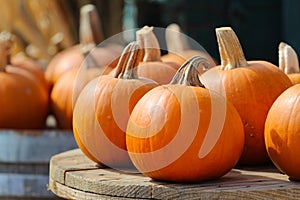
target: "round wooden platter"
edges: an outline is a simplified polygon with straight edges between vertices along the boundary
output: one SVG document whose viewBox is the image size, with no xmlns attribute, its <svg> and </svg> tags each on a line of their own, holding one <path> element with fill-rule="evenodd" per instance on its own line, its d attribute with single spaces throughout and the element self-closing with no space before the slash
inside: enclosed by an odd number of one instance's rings
<svg viewBox="0 0 300 200">
<path fill-rule="evenodd" d="M 234 169 L 220 179 L 198 183 L 172 183 L 157 181 L 151 179 L 141 174 L 131 174 L 122 172 L 102 166 L 98 166 L 83 155 L 79 149 L 73 150 L 58 154 L 52 157 L 50 161 L 49 188 L 53 193 L 62 198 L 69 199 L 82 199 L 86 200 L 109 199 L 300 199 L 300 182 L 290 181 L 286 175 L 280 173 L 275 167 L 271 166 L 256 168 L 238 169 Z"/>
</svg>

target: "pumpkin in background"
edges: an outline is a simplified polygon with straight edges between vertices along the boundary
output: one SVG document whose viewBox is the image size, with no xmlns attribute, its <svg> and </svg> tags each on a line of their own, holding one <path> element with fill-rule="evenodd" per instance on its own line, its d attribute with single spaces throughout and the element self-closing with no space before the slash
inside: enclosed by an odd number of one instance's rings
<svg viewBox="0 0 300 200">
<path fill-rule="evenodd" d="M 126 143 L 129 155 L 137 169 L 144 174 L 154 179 L 179 182 L 195 182 L 218 178 L 230 171 L 238 161 L 243 150 L 244 144 L 244 138 L 243 125 L 240 117 L 233 105 L 222 96 L 214 91 L 210 91 L 203 86 L 198 77 L 198 73 L 197 68 L 202 65 L 204 59 L 200 57 L 193 57 L 184 64 L 179 70 L 170 84 L 156 87 L 143 96 L 134 108 L 129 119 L 126 134 Z"/>
<path fill-rule="evenodd" d="M 73 118 L 73 128 L 76 140 L 82 151 L 91 159 L 110 167 L 120 168 L 133 167 L 128 155 L 126 149 L 125 134 L 128 118 L 133 108 L 139 99 L 148 91 L 157 86 L 157 83 L 149 79 L 139 78 L 136 71 L 138 64 L 142 58 L 143 52 L 139 46 L 133 41 L 124 49 L 117 66 L 114 76 L 102 75 L 88 83 L 79 95 L 74 107 Z"/>
<path fill-rule="evenodd" d="M 116 64 L 118 56 L 110 50 L 97 47 L 93 48 L 99 39 L 96 36 L 100 37 L 99 30 L 97 27 L 101 24 L 97 24 L 98 20 L 96 11 L 94 7 L 95 6 L 87 5 L 81 9 L 81 27 L 82 37 L 81 50 L 85 48 L 86 55 L 84 56 L 79 50 L 77 51 L 81 60 L 75 65 L 61 73 L 60 74 L 58 79 L 53 80 L 54 85 L 52 87 L 50 98 L 50 108 L 57 121 L 57 127 L 61 129 L 72 129 L 72 108 L 80 92 L 89 81 L 102 74 L 105 74 L 112 70 Z M 58 65 L 55 69 L 61 70 L 60 69 L 64 70 L 64 68 Z M 73 62 L 72 58 L 67 58 L 62 58 L 64 62 L 69 59 Z M 46 75 L 52 68 L 50 67 L 48 71 L 46 69 Z M 111 61 L 111 63 L 104 63 Z M 78 57 L 78 56 L 77 55 L 75 61 Z"/>
<path fill-rule="evenodd" d="M 44 88 L 48 93 L 49 91 L 49 85 L 47 80 L 46 80 L 44 71 L 42 67 L 35 61 L 29 57 L 26 56 L 20 53 L 13 56 L 11 57 L 10 62 L 12 66 L 14 66 L 25 69 L 26 70 L 33 74 L 33 76 L 35 76 L 39 85 Z"/>
<path fill-rule="evenodd" d="M 136 35 L 137 41 L 144 50 L 144 57 L 141 63 L 139 64 L 138 69 L 138 75 L 141 77 L 145 77 L 153 80 L 160 84 L 166 84 L 170 82 L 178 69 L 180 65 L 174 62 L 162 62 L 161 57 L 160 46 L 156 37 L 154 33 L 153 32 L 153 27 L 150 27 L 146 26 L 136 32 Z"/>
<path fill-rule="evenodd" d="M 181 34 L 181 29 L 178 24 L 173 23 L 169 25 L 168 25 L 165 32 L 166 42 L 167 46 L 168 54 L 166 54 L 161 57 L 162 61 L 167 62 L 175 62 L 181 65 L 187 60 L 192 57 L 197 55 L 203 57 L 207 59 L 210 65 L 208 66 L 211 67 L 216 66 L 216 62 L 207 52 L 199 50 L 191 49 L 187 37 L 182 32 Z"/>
<path fill-rule="evenodd" d="M 282 41 L 279 45 L 278 51 L 279 57 L 279 67 L 283 72 L 287 74 L 287 75 L 291 80 L 293 84 L 295 84 L 300 83 L 300 71 L 299 66 L 298 57 L 294 49 L 289 45 L 283 42 Z"/>
<path fill-rule="evenodd" d="M 0 63 L 0 75 L 1 83 L 0 92 L 1 96 L 0 101 L 1 106 L 0 125 L 1 128 L 30 129 L 40 129 L 45 127 L 45 122 L 48 111 L 48 94 L 46 89 L 35 73 L 27 69 L 33 67 L 28 65 L 24 61 L 23 66 L 15 66 L 11 64 L 9 59 L 10 55 L 9 51 L 12 44 L 12 35 L 6 32 L 1 32 L 0 37 L 0 48 L 1 52 Z"/>
<path fill-rule="evenodd" d="M 80 10 L 80 29 L 79 33 L 80 37 L 80 44 L 75 45 L 64 50 L 58 53 L 52 58 L 47 67 L 45 73 L 47 79 L 51 87 L 55 84 L 58 79 L 67 71 L 71 69 L 79 69 L 88 54 L 91 56 L 93 53 L 93 58 L 98 66 L 105 66 L 114 62 L 116 64 L 116 60 L 120 54 L 120 50 L 119 46 L 115 45 L 106 45 L 107 47 L 94 47 L 103 41 L 103 36 L 100 19 L 99 19 L 97 11 L 94 5 L 88 4 L 83 6 Z M 93 48 L 98 49 L 92 53 L 90 52 Z"/>
<path fill-rule="evenodd" d="M 266 120 L 265 127 L 265 142 L 267 151 L 271 159 L 277 168 L 281 170 L 284 173 L 288 175 L 291 179 L 300 180 L 300 148 L 300 104 L 300 84 L 296 84 L 289 88 L 280 95 L 276 100 L 270 109 Z"/>
<path fill-rule="evenodd" d="M 229 27 L 216 28 L 216 32 L 221 60 L 221 65 L 214 67 L 214 76 L 210 76 L 210 73 L 206 73 L 202 76 L 204 84 L 210 89 L 218 92 L 226 96 L 233 104 L 235 106 L 241 117 L 244 125 L 245 135 L 245 146 L 244 151 L 239 162 L 240 165 L 258 165 L 270 162 L 268 155 L 265 148 L 264 137 L 264 125 L 267 114 L 271 106 L 277 97 L 285 90 L 292 85 L 291 81 L 289 79 L 278 67 L 267 61 L 246 61 L 244 54 L 239 41 L 234 31 Z"/>
<path fill-rule="evenodd" d="M 109 69 L 114 69 L 109 66 L 103 67 L 105 66 L 95 66 L 96 63 L 90 60 L 94 57 L 89 55 L 82 64 L 79 69 L 73 69 L 69 70 L 59 78 L 53 87 L 50 96 L 50 104 L 51 110 L 56 119 L 57 123 L 57 127 L 61 129 L 72 129 L 72 122 L 73 108 L 79 95 L 88 82 L 97 77 L 105 73 L 105 71 Z"/>
</svg>

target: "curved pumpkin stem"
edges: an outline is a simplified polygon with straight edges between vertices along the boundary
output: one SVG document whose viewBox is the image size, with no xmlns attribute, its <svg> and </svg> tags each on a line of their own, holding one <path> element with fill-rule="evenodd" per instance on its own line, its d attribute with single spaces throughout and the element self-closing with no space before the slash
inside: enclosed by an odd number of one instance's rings
<svg viewBox="0 0 300 200">
<path fill-rule="evenodd" d="M 137 42 L 131 42 L 125 47 L 122 53 L 118 63 L 116 67 L 116 70 L 114 76 L 115 78 L 128 79 L 138 79 L 137 71 L 137 67 L 140 61 L 141 63 L 143 56 L 143 52 L 139 45 L 138 46 Z"/>
<path fill-rule="evenodd" d="M 168 52 L 175 53 L 183 52 L 184 51 L 190 49 L 189 45 L 187 40 L 181 32 L 181 29 L 179 25 L 175 23 L 171 23 L 173 24 L 168 25 L 166 29 L 165 35 L 167 48 Z"/>
<path fill-rule="evenodd" d="M 80 10 L 80 26 L 79 31 L 80 43 L 82 46 L 82 53 L 85 55 L 89 53 L 96 45 L 103 41 L 104 37 L 103 35 L 103 31 L 101 25 L 101 21 L 99 17 L 98 13 L 94 5 L 90 4 L 89 4 L 82 6 Z"/>
<path fill-rule="evenodd" d="M 10 50 L 12 45 L 13 39 L 13 35 L 11 33 L 4 31 L 0 33 L 0 71 L 4 72 L 7 65 L 9 64 L 10 60 Z"/>
<path fill-rule="evenodd" d="M 159 43 L 154 33 L 153 32 L 153 27 L 145 26 L 144 27 L 136 32 L 136 36 L 138 44 L 139 44 L 144 51 L 144 56 L 143 61 L 146 62 L 157 61 L 161 61 L 161 55 Z"/>
<path fill-rule="evenodd" d="M 229 27 L 223 27 L 219 28 L 216 28 L 216 33 L 218 44 L 221 61 L 221 66 L 220 68 L 224 70 L 229 70 L 234 68 L 243 67 L 244 67 L 248 65 L 246 60 L 241 46 L 238 38 L 233 30 Z"/>
<path fill-rule="evenodd" d="M 205 88 L 204 87 L 204 86 L 200 80 L 198 74 L 199 71 L 198 70 L 200 66 L 204 67 L 205 68 L 209 67 L 209 65 L 208 61 L 204 58 L 200 56 L 194 56 L 185 62 L 179 69 L 175 75 L 170 83 L 171 84 L 177 84 L 191 86 L 197 86 Z"/>
<path fill-rule="evenodd" d="M 279 59 L 279 67 L 285 74 L 298 73 L 300 72 L 299 67 L 298 57 L 297 54 L 293 48 L 289 45 L 283 42 L 282 41 L 279 45 L 278 49 Z"/>
</svg>

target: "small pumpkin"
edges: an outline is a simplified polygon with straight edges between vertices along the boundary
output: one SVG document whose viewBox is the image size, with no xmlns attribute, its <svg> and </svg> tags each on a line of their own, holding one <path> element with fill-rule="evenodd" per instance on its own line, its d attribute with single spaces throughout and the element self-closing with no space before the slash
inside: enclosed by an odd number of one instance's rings
<svg viewBox="0 0 300 200">
<path fill-rule="evenodd" d="M 51 91 L 50 98 L 50 104 L 51 110 L 56 119 L 57 123 L 57 127 L 61 129 L 72 129 L 72 123 L 73 107 L 79 95 L 88 82 L 97 77 L 103 74 L 110 66 L 105 67 L 101 66 L 95 66 L 95 62 L 91 61 L 92 57 L 90 58 L 88 57 L 81 65 L 80 69 L 75 69 L 69 70 L 57 80 Z"/>
<path fill-rule="evenodd" d="M 265 125 L 265 141 L 267 152 L 275 166 L 292 179 L 296 180 L 300 180 L 300 159 L 299 161 L 300 153 L 300 112 L 299 114 L 300 106 L 300 84 L 295 84 L 283 92 L 276 100 L 273 104 L 268 113 Z"/>
<path fill-rule="evenodd" d="M 144 27 L 136 32 L 137 41 L 144 50 L 144 57 L 142 61 L 138 67 L 138 75 L 141 77 L 145 77 L 153 80 L 160 84 L 166 84 L 170 82 L 178 69 L 180 65 L 174 62 L 165 62 L 161 60 L 160 46 L 156 37 L 153 31 L 153 27 L 144 26 Z"/>
<path fill-rule="evenodd" d="M 191 49 L 190 46 L 189 42 L 187 38 L 181 31 L 181 29 L 179 25 L 175 23 L 171 23 L 173 24 L 168 25 L 165 31 L 165 35 L 168 53 L 169 54 L 166 54 L 161 57 L 162 61 L 167 62 L 175 62 L 179 64 L 180 66 L 187 60 L 192 57 L 197 55 L 203 57 L 207 59 L 209 63 L 209 67 L 211 67 L 216 66 L 216 62 L 208 53 L 203 50 L 199 50 Z"/>
<path fill-rule="evenodd" d="M 93 59 L 96 61 L 98 66 L 105 66 L 114 62 L 119 57 L 120 53 L 118 50 L 120 48 L 115 48 L 116 45 L 111 45 L 112 49 L 108 44 L 107 48 L 101 47 L 94 47 L 102 42 L 104 38 L 102 33 L 101 22 L 96 9 L 94 5 L 88 4 L 81 7 L 80 12 L 80 28 L 79 32 L 80 38 L 80 44 L 75 45 L 71 47 L 67 48 L 62 51 L 58 53 L 52 58 L 47 67 L 45 73 L 47 79 L 51 87 L 55 84 L 58 79 L 67 71 L 71 69 L 79 69 L 81 65 L 84 61 L 86 59 L 86 55 L 93 55 Z M 95 51 L 91 52 L 92 49 L 95 49 Z"/>
<path fill-rule="evenodd" d="M 234 31 L 229 27 L 216 28 L 216 32 L 221 60 L 221 65 L 215 67 L 215 76 L 210 76 L 211 73 L 206 73 L 202 76 L 205 84 L 209 89 L 214 90 L 225 95 L 233 104 L 235 106 L 241 117 L 244 125 L 245 133 L 245 146 L 244 151 L 239 162 L 240 165 L 261 165 L 270 162 L 268 155 L 265 148 L 264 137 L 264 126 L 268 111 L 275 100 L 282 92 L 292 85 L 291 81 L 289 79 L 278 67 L 271 63 L 266 61 L 260 60 L 246 61 L 241 45 Z"/>
<path fill-rule="evenodd" d="M 37 79 L 38 85 L 39 85 L 44 88 L 48 93 L 49 91 L 49 86 L 48 81 L 47 81 L 45 76 L 44 69 L 34 60 L 29 57 L 26 56 L 21 53 L 20 53 L 11 57 L 10 62 L 13 65 L 11 66 L 16 66 L 24 69 L 27 70 L 34 75 Z"/>
<path fill-rule="evenodd" d="M 93 48 L 99 39 L 98 37 L 102 38 L 98 28 L 96 11 L 94 7 L 88 4 L 81 9 L 81 30 L 82 42 L 79 47 L 86 53 L 79 56 L 82 60 L 70 69 L 64 70 L 63 74 L 60 74 L 58 79 L 55 79 L 55 83 L 52 87 L 50 97 L 50 108 L 57 121 L 57 127 L 61 129 L 72 129 L 72 108 L 80 92 L 88 82 L 99 75 L 107 73 L 112 70 L 115 65 L 117 57 L 115 53 L 110 52 L 110 50 L 103 48 Z M 104 66 L 110 59 L 113 63 L 108 63 Z M 55 68 L 63 69 L 59 65 Z M 50 66 L 49 70 L 52 69 Z"/>
<path fill-rule="evenodd" d="M 46 89 L 42 85 L 35 73 L 27 69 L 33 67 L 28 65 L 24 62 L 22 66 L 11 64 L 9 51 L 12 44 L 12 34 L 5 32 L 1 32 L 0 37 L 0 77 L 1 83 L 0 92 L 1 96 L 0 101 L 1 106 L 0 125 L 1 128 L 30 129 L 40 129 L 45 127 L 45 122 L 48 112 L 48 94 Z"/>
<path fill-rule="evenodd" d="M 145 175 L 154 179 L 179 182 L 197 182 L 221 177 L 232 169 L 239 159 L 244 147 L 244 138 L 243 125 L 240 117 L 233 105 L 222 96 L 216 92 L 210 91 L 204 87 L 199 79 L 197 68 L 203 65 L 204 59 L 196 56 L 187 61 L 178 71 L 170 84 L 159 86 L 153 89 L 143 96 L 134 108 L 129 119 L 126 134 L 126 143 L 128 152 L 131 159 L 138 170 Z"/>
<path fill-rule="evenodd" d="M 291 80 L 293 84 L 295 84 L 300 83 L 300 72 L 298 58 L 297 54 L 293 48 L 289 45 L 283 42 L 282 41 L 279 45 L 278 49 L 279 57 L 279 67 L 283 72 L 287 74 L 287 75 Z"/>
<path fill-rule="evenodd" d="M 138 78 L 136 70 L 138 64 L 142 58 L 143 52 L 136 42 L 132 42 L 124 49 L 117 66 L 115 76 L 102 75 L 88 83 L 79 96 L 74 107 L 73 124 L 74 134 L 78 134 L 76 137 L 80 147 L 91 160 L 97 160 L 97 162 L 115 168 L 124 168 L 132 166 L 126 150 L 125 134 L 128 118 L 133 108 L 139 99 L 147 92 L 158 85 L 150 79 L 142 78 Z"/>
</svg>

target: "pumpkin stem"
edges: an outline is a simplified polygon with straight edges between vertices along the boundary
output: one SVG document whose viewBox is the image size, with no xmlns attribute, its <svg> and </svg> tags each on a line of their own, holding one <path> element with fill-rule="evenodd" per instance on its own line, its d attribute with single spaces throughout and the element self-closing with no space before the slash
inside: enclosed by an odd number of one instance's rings
<svg viewBox="0 0 300 200">
<path fill-rule="evenodd" d="M 144 56 L 143 61 L 146 62 L 157 61 L 161 61 L 161 57 L 160 46 L 158 41 L 154 33 L 153 32 L 153 27 L 145 26 L 144 27 L 136 32 L 136 36 L 138 44 L 140 45 L 144 52 Z"/>
<path fill-rule="evenodd" d="M 137 67 L 140 61 L 141 63 L 143 56 L 143 52 L 137 42 L 131 42 L 125 47 L 118 62 L 114 76 L 115 78 L 128 79 L 138 79 L 137 71 Z"/>
<path fill-rule="evenodd" d="M 179 25 L 175 23 L 171 23 L 173 24 L 168 25 L 166 29 L 165 35 L 167 48 L 168 52 L 175 53 L 179 53 L 184 51 L 190 49 L 187 39 L 185 38 L 183 34 L 181 34 L 181 29 Z"/>
<path fill-rule="evenodd" d="M 83 54 L 86 55 L 98 44 L 103 41 L 104 37 L 103 35 L 103 31 L 101 25 L 101 21 L 98 14 L 97 10 L 94 5 L 90 4 L 89 4 L 82 6 L 80 10 L 80 26 L 79 30 L 80 44 L 82 45 L 82 49 L 81 49 Z"/>
<path fill-rule="evenodd" d="M 293 48 L 289 45 L 283 42 L 282 41 L 279 45 L 278 49 L 279 59 L 279 67 L 285 74 L 298 73 L 300 72 L 299 67 L 298 57 L 297 54 Z"/>
<path fill-rule="evenodd" d="M 227 70 L 234 69 L 232 68 L 244 67 L 248 65 L 246 60 L 241 46 L 238 38 L 233 30 L 229 27 L 222 27 L 220 28 L 216 28 L 216 33 L 218 44 L 221 61 L 221 64 L 220 69 Z"/>
<path fill-rule="evenodd" d="M 199 67 L 208 68 L 209 66 L 208 60 L 200 56 L 193 56 L 193 57 L 186 61 L 178 70 L 174 76 L 170 84 L 177 84 L 191 86 L 205 87 L 202 83 L 199 78 Z"/>
<path fill-rule="evenodd" d="M 10 50 L 12 45 L 13 39 L 13 35 L 11 33 L 4 31 L 0 33 L 0 71 L 5 72 L 5 69 L 8 64 L 9 64 L 10 60 Z"/>
</svg>

